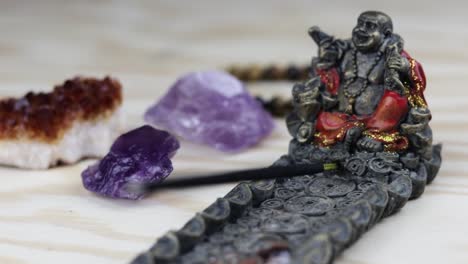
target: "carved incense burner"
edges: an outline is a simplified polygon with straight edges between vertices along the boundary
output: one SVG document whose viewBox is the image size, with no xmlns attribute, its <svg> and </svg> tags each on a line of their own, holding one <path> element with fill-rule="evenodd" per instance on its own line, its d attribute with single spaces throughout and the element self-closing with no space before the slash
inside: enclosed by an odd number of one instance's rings
<svg viewBox="0 0 468 264">
<path fill-rule="evenodd" d="M 336 39 L 314 27 L 308 32 L 319 46 L 319 55 L 312 61 L 310 77 L 293 88 L 293 112 L 287 117 L 287 125 L 292 137 L 288 154 L 280 158 L 273 166 L 285 166 L 310 163 L 314 161 L 333 162 L 340 164 L 340 169 L 335 171 L 274 180 L 240 183 L 230 192 L 196 215 L 181 229 L 167 233 L 148 251 L 138 256 L 132 263 L 266 263 L 281 260 L 287 263 L 330 263 L 338 255 L 381 219 L 398 211 L 410 199 L 420 197 L 426 185 L 434 179 L 441 164 L 440 145 L 432 146 L 432 133 L 429 125 L 430 113 L 423 95 L 426 83 L 422 66 L 404 50 L 402 38 L 393 33 L 391 18 L 381 12 L 362 12 L 349 40 Z"/>
</svg>

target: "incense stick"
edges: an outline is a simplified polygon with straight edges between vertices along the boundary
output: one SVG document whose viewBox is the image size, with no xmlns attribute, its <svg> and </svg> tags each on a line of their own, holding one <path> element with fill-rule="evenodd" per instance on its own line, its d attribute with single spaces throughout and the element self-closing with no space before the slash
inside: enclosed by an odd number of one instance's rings
<svg viewBox="0 0 468 264">
<path fill-rule="evenodd" d="M 141 194 L 146 194 L 154 192 L 161 189 L 179 188 L 206 185 L 210 185 L 235 182 L 257 180 L 262 180 L 284 178 L 319 173 L 325 171 L 337 169 L 337 164 L 333 163 L 329 163 L 315 162 L 316 163 L 284 166 L 277 166 L 271 167 L 250 169 L 237 171 L 227 172 L 210 175 L 204 175 L 185 177 L 163 181 L 158 183 L 141 184 L 133 183 L 128 183 L 126 187 L 128 191 Z"/>
</svg>

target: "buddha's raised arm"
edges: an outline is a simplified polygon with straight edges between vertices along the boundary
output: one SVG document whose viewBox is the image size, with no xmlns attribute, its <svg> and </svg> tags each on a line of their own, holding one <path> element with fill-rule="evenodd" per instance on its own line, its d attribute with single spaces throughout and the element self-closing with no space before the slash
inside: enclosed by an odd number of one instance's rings
<svg viewBox="0 0 468 264">
<path fill-rule="evenodd" d="M 350 49 L 350 41 L 348 40 L 335 39 L 334 37 L 324 32 L 317 26 L 312 26 L 308 32 L 310 37 L 314 40 L 318 47 L 318 56 L 312 59 L 312 67 L 314 71 L 318 69 L 322 70 L 329 69 L 337 65 L 342 59 L 345 52 Z"/>
</svg>

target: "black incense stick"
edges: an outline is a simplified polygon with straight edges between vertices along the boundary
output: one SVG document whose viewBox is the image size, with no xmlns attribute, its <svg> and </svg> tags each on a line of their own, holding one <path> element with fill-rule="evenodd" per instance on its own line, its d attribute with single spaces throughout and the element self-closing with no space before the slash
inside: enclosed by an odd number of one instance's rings
<svg viewBox="0 0 468 264">
<path fill-rule="evenodd" d="M 127 190 L 131 192 L 142 194 L 150 193 L 162 189 L 188 187 L 204 185 L 209 185 L 254 180 L 262 180 L 280 178 L 299 176 L 302 175 L 319 173 L 328 170 L 333 170 L 337 168 L 336 163 L 330 163 L 314 162 L 316 163 L 307 164 L 284 166 L 278 166 L 262 168 L 251 169 L 215 174 L 207 176 L 207 175 L 194 176 L 168 180 L 157 183 L 143 184 L 129 183 L 127 186 Z"/>
</svg>

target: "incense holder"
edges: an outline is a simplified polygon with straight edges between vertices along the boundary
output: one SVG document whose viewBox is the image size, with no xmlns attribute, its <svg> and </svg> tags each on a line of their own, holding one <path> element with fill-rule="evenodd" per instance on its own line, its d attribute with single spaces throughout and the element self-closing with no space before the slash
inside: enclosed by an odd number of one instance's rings
<svg viewBox="0 0 468 264">
<path fill-rule="evenodd" d="M 208 145 L 221 151 L 234 152 L 249 148 L 271 133 L 274 127 L 273 119 L 269 113 L 264 110 L 259 102 L 249 94 L 242 83 L 230 74 L 218 71 L 207 71 L 190 73 L 182 77 L 173 84 L 166 95 L 157 103 L 148 109 L 144 116 L 145 121 L 154 126 L 163 128 L 191 141 Z"/>
<path fill-rule="evenodd" d="M 165 131 L 158 130 L 146 125 L 126 133 L 117 138 L 111 147 L 109 152 L 104 158 L 93 165 L 89 166 L 82 174 L 82 179 L 84 187 L 88 190 L 104 196 L 113 198 L 136 199 L 141 198 L 141 195 L 127 190 L 126 186 L 130 183 L 156 183 L 165 179 L 173 170 L 171 159 L 179 147 L 178 141 L 171 135 Z"/>
<path fill-rule="evenodd" d="M 319 46 L 319 55 L 312 60 L 310 77 L 294 85 L 292 92 L 294 109 L 287 118 L 286 123 L 292 137 L 288 153 L 275 162 L 272 166 L 280 166 L 310 163 L 314 161 L 333 162 L 340 165 L 336 171 L 298 176 L 285 179 L 240 183 L 234 189 L 188 221 L 186 225 L 161 237 L 151 248 L 134 259 L 133 263 L 253 263 L 329 263 L 382 219 L 397 212 L 410 200 L 421 196 L 427 184 L 431 183 L 437 174 L 441 164 L 441 145 L 432 145 L 432 131 L 429 125 L 431 116 L 424 94 L 426 82 L 422 66 L 405 51 L 401 37 L 393 32 L 393 26 L 390 17 L 374 10 L 360 14 L 350 39 L 336 39 L 313 26 L 308 33 Z"/>
</svg>

